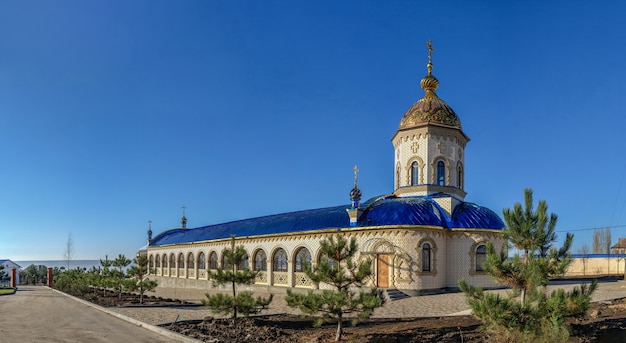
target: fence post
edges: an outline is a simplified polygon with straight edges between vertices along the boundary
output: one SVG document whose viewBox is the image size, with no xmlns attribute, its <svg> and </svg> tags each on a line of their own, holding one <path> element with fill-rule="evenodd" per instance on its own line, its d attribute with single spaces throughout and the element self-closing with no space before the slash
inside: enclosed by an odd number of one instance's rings
<svg viewBox="0 0 626 343">
<path fill-rule="evenodd" d="M 47 269 L 47 285 L 48 287 L 52 287 L 53 283 L 53 268 L 49 267 Z"/>
<path fill-rule="evenodd" d="M 15 288 L 16 286 L 17 281 L 16 278 L 16 268 L 11 268 L 10 273 L 10 287 Z"/>
</svg>

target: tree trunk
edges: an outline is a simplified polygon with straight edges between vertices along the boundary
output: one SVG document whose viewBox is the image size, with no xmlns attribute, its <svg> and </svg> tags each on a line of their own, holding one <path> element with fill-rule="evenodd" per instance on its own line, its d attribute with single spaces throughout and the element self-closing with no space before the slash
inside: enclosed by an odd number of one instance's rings
<svg viewBox="0 0 626 343">
<path fill-rule="evenodd" d="M 343 320 L 342 315 L 339 315 L 338 318 L 338 325 L 336 334 L 335 341 L 340 341 L 342 335 L 343 327 Z"/>
<path fill-rule="evenodd" d="M 526 285 L 527 287 L 526 283 L 521 289 L 521 306 L 524 307 L 525 307 L 526 292 Z M 523 262 L 524 268 L 528 268 L 527 267 L 529 263 L 528 260 L 529 260 L 528 256 L 529 252 L 528 250 L 525 250 Z"/>
<path fill-rule="evenodd" d="M 233 321 L 235 321 L 237 317 L 237 312 L 236 293 L 236 286 L 235 277 L 234 277 L 236 273 L 236 261 L 234 260 L 235 248 L 235 241 L 234 236 L 231 235 L 231 252 L 233 257 L 232 262 L 232 268 L 233 276 L 232 285 L 233 307 Z"/>
<path fill-rule="evenodd" d="M 236 285 L 234 279 L 232 282 L 232 287 L 233 305 L 233 320 L 236 320 L 237 316 L 237 312 L 236 293 Z"/>
</svg>

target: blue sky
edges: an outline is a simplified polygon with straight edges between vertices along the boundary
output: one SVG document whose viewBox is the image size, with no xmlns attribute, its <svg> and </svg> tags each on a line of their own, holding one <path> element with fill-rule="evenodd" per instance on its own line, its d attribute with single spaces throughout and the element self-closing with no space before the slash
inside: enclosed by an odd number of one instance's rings
<svg viewBox="0 0 626 343">
<path fill-rule="evenodd" d="M 426 73 L 428 38 L 434 42 L 433 73 L 441 82 L 437 92 L 460 116 L 465 133 L 470 137 L 465 156 L 467 201 L 485 205 L 498 213 L 523 199 L 523 189 L 529 187 L 559 215 L 558 233 L 575 232 L 575 250 L 585 243 L 591 244 L 592 228 L 611 226 L 613 238 L 626 235 L 625 127 L 626 29 L 623 18 L 626 5 L 617 1 L 599 6 L 583 1 L 522 2 L 412 1 L 18 1 L 0 3 L 0 257 L 16 260 L 61 259 L 68 236 L 72 235 L 76 259 L 96 259 L 121 253 L 131 256 L 145 243 L 149 219 L 155 234 L 179 225 L 182 204 L 186 204 L 189 228 L 252 217 L 349 203 L 354 164 L 359 164 L 359 183 L 364 199 L 393 192 L 393 149 L 390 141 L 405 111 L 424 94 L 418 83 Z"/>
</svg>

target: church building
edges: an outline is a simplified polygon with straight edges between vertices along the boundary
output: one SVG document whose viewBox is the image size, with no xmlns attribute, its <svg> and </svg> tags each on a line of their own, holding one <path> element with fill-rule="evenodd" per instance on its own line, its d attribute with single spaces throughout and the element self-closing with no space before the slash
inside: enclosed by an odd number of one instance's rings
<svg viewBox="0 0 626 343">
<path fill-rule="evenodd" d="M 180 227 L 163 232 L 153 237 L 150 231 L 146 250 L 151 270 L 151 279 L 157 280 L 160 289 L 197 290 L 200 295 L 212 286 L 206 272 L 224 266 L 223 251 L 231 246 L 231 237 L 248 252 L 248 260 L 237 268 L 252 268 L 260 272 L 250 290 L 259 292 L 282 293 L 288 288 L 314 289 L 325 288 L 324 284 L 314 284 L 303 271 L 307 262 L 315 266 L 323 260 L 320 254 L 320 241 L 335 234 L 356 239 L 359 249 L 357 260 L 372 259 L 372 276 L 367 286 L 398 290 L 414 295 L 457 287 L 458 280 L 463 278 L 470 284 L 491 287 L 498 286 L 480 267 L 486 258 L 486 243 L 491 240 L 497 248 L 503 244 L 500 234 L 504 224 L 500 217 L 490 209 L 465 201 L 465 149 L 469 139 L 462 129 L 460 117 L 435 92 L 440 84 L 432 72 L 432 48 L 429 41 L 427 74 L 420 82 L 425 95 L 412 105 L 400 119 L 399 127 L 392 137 L 394 165 L 389 167 L 395 179 L 393 192 L 362 201 L 355 166 L 353 187 L 349 194 L 351 202 L 344 205 L 272 215 L 188 229 L 184 212 Z"/>
</svg>

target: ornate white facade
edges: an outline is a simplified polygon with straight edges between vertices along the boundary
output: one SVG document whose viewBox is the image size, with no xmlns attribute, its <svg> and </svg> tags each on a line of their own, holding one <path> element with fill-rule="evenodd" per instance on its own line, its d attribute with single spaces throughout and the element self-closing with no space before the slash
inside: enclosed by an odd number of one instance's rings
<svg viewBox="0 0 626 343">
<path fill-rule="evenodd" d="M 356 240 L 359 247 L 358 260 L 372 259 L 373 276 L 367 286 L 398 289 L 410 294 L 416 294 L 457 287 L 458 279 L 465 278 L 469 283 L 492 287 L 497 285 L 482 271 L 481 263 L 486 257 L 486 241 L 492 241 L 496 247 L 503 245 L 499 234 L 504 225 L 501 219 L 489 209 L 464 201 L 465 147 L 469 139 L 462 130 L 460 120 L 451 108 L 435 94 L 439 82 L 432 74 L 432 64 L 429 52 L 428 74 L 420 83 L 426 95 L 417 101 L 403 116 L 398 130 L 392 138 L 394 158 L 394 192 L 360 203 L 361 192 L 356 185 L 356 170 L 354 187 L 350 193 L 352 203 L 340 206 L 282 214 L 190 229 L 186 229 L 186 219 L 183 214 L 182 228 L 166 231 L 149 240 L 147 251 L 153 276 L 161 289 L 204 290 L 212 288 L 211 281 L 207 279 L 207 270 L 223 267 L 223 251 L 231 246 L 230 236 L 235 236 L 236 244 L 245 247 L 249 257 L 247 263 L 238 268 L 253 268 L 261 271 L 251 291 L 280 292 L 290 288 L 316 289 L 326 287 L 312 283 L 302 269 L 305 262 L 315 266 L 320 260 L 320 241 L 332 235 L 339 234 Z"/>
</svg>

